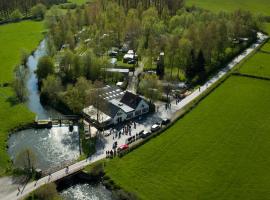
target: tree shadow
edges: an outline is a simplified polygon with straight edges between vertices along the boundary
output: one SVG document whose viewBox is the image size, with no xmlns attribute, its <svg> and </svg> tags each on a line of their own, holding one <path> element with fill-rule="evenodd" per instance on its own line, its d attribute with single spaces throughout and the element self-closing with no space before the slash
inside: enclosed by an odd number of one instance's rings
<svg viewBox="0 0 270 200">
<path fill-rule="evenodd" d="M 19 104 L 20 102 L 18 98 L 14 96 L 11 96 L 7 98 L 6 101 L 7 102 L 12 106 L 15 106 Z"/>
</svg>

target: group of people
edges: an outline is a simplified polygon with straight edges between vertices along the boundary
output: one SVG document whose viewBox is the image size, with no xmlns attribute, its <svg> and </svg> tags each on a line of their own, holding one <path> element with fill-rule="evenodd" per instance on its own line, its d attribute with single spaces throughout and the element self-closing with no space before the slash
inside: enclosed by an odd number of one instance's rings
<svg viewBox="0 0 270 200">
<path fill-rule="evenodd" d="M 112 129 L 111 128 L 110 133 L 115 135 L 113 135 L 113 140 L 118 139 L 116 138 L 120 139 L 121 137 L 121 135 L 127 135 L 131 136 L 132 128 L 132 124 L 135 130 L 136 128 L 136 122 L 131 122 L 127 124 L 121 129 L 121 130 L 117 132 L 117 131 Z"/>
<path fill-rule="evenodd" d="M 169 102 L 165 104 L 165 108 L 166 110 L 171 108 L 171 102 Z"/>
<path fill-rule="evenodd" d="M 112 150 L 110 151 L 106 151 L 106 158 L 112 158 L 118 155 L 117 154 L 116 150 L 112 151 L 114 150 Z"/>
</svg>

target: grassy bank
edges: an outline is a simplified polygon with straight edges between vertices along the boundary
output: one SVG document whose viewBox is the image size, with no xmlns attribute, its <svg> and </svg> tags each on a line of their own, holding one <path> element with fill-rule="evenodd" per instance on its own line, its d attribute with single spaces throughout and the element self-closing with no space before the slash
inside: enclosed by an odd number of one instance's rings
<svg viewBox="0 0 270 200">
<path fill-rule="evenodd" d="M 108 163 L 106 169 L 108 175 L 118 184 L 125 189 L 136 194 L 143 199 L 185 199 L 267 199 L 269 195 L 269 182 L 270 174 L 267 169 L 270 163 L 268 156 L 270 152 L 269 143 L 269 136 L 270 126 L 268 122 L 270 118 L 270 113 L 265 112 L 265 108 L 270 106 L 270 94 L 269 81 L 265 81 L 233 76 L 224 83 L 205 99 L 190 113 L 161 135 L 121 159 L 115 159 Z"/>
<path fill-rule="evenodd" d="M 265 77 L 270 77 L 270 41 L 268 41 L 258 52 L 249 59 L 243 63 L 239 70 L 240 72 L 245 74 L 258 76 Z"/>
<path fill-rule="evenodd" d="M 43 29 L 43 22 L 23 21 L 23 22 L 4 25 L 0 26 L 0 46 L 2 47 L 2 51 L 0 53 L 0 83 L 11 83 L 14 77 L 13 71 L 15 66 L 20 63 L 21 50 L 24 49 L 28 50 L 30 52 L 36 48 L 43 37 L 42 33 Z M 18 104 L 14 103 L 14 93 L 12 87 L 0 87 L 0 175 L 3 175 L 5 173 L 5 169 L 9 166 L 9 157 L 6 150 L 8 132 L 14 128 L 30 122 L 34 119 L 34 114 L 29 111 L 26 106 L 22 104 Z"/>
<path fill-rule="evenodd" d="M 258 1 L 250 0 L 244 0 L 246 1 L 240 0 L 225 0 L 227 1 L 221 0 L 187 0 L 186 3 L 190 6 L 195 5 L 215 12 L 220 11 L 233 11 L 238 9 L 249 10 L 254 13 L 260 13 L 266 15 L 270 15 L 270 7 L 269 0 L 256 0 Z"/>
</svg>

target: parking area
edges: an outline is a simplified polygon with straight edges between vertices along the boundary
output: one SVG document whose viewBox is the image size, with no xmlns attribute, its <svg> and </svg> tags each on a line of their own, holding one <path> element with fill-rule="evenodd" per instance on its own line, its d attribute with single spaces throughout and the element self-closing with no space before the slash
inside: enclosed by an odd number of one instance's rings
<svg viewBox="0 0 270 200">
<path fill-rule="evenodd" d="M 181 108 L 180 103 L 176 104 L 176 100 L 172 100 L 170 105 L 167 105 L 163 102 L 156 102 L 156 112 L 152 114 L 148 114 L 140 117 L 128 123 L 124 123 L 120 125 L 114 126 L 113 128 L 109 129 L 98 135 L 97 142 L 97 153 L 100 154 L 104 153 L 105 151 L 109 151 L 113 150 L 113 146 L 116 141 L 118 147 L 122 145 L 127 144 L 131 141 L 133 142 L 142 137 L 138 135 L 143 131 L 151 133 L 151 127 L 157 123 L 161 123 L 163 119 L 171 119 L 175 112 Z M 127 140 L 130 138 L 130 141 Z"/>
</svg>

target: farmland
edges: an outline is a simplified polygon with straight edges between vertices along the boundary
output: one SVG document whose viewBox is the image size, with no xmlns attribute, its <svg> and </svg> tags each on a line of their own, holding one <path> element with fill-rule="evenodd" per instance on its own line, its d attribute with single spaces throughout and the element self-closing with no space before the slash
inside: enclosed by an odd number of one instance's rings
<svg viewBox="0 0 270 200">
<path fill-rule="evenodd" d="M 1 63 L 0 70 L 0 83 L 11 83 L 14 77 L 13 72 L 15 65 L 20 63 L 21 50 L 25 49 L 29 52 L 35 49 L 43 37 L 42 33 L 43 27 L 42 22 L 24 21 L 25 22 L 16 23 L 5 25 L 0 26 L 0 46 L 2 47 L 2 51 L 0 53 L 0 59 Z M 0 152 L 0 175 L 5 174 L 5 169 L 8 165 L 9 158 L 6 149 L 6 143 L 8 132 L 15 127 L 17 127 L 34 119 L 34 115 L 22 104 L 18 104 L 14 103 L 14 95 L 12 87 L 0 87 Z"/>
<path fill-rule="evenodd" d="M 14 23 L 0 26 L 0 36 L 1 34 L 0 42 L 0 46 L 3 48 L 0 54 L 0 59 L 1 63 L 0 70 L 0 83 L 9 82 L 13 80 L 13 70 L 16 65 L 20 63 L 20 59 L 21 53 L 23 49 L 28 51 L 29 53 L 37 47 L 39 42 L 41 41 L 43 37 L 42 33 L 43 27 L 43 23 L 41 22 L 28 21 L 24 21 L 19 23 Z"/>
<path fill-rule="evenodd" d="M 268 81 L 232 76 L 220 86 L 187 115 L 166 131 L 151 141 L 122 158 L 114 159 L 106 165 L 106 173 L 119 185 L 125 189 L 136 194 L 141 199 L 186 199 L 269 199 L 270 194 L 269 189 L 270 185 L 269 181 L 270 175 L 268 168 L 270 161 L 268 156 L 270 152 L 269 144 L 270 118 L 270 113 L 264 110 L 270 106 L 270 89 Z"/>
<path fill-rule="evenodd" d="M 245 74 L 258 76 L 265 77 L 270 77 L 270 42 L 268 41 L 257 53 L 245 62 L 243 64 L 240 69 L 240 72 Z"/>
<path fill-rule="evenodd" d="M 225 0 L 227 1 L 221 0 L 187 0 L 186 3 L 190 6 L 195 5 L 215 12 L 218 11 L 233 11 L 240 8 L 244 10 L 248 10 L 254 13 L 260 13 L 266 15 L 270 15 L 270 7 L 269 0 L 256 0 L 258 1 L 250 0 L 244 0 L 246 1 L 240 0 Z"/>
</svg>

